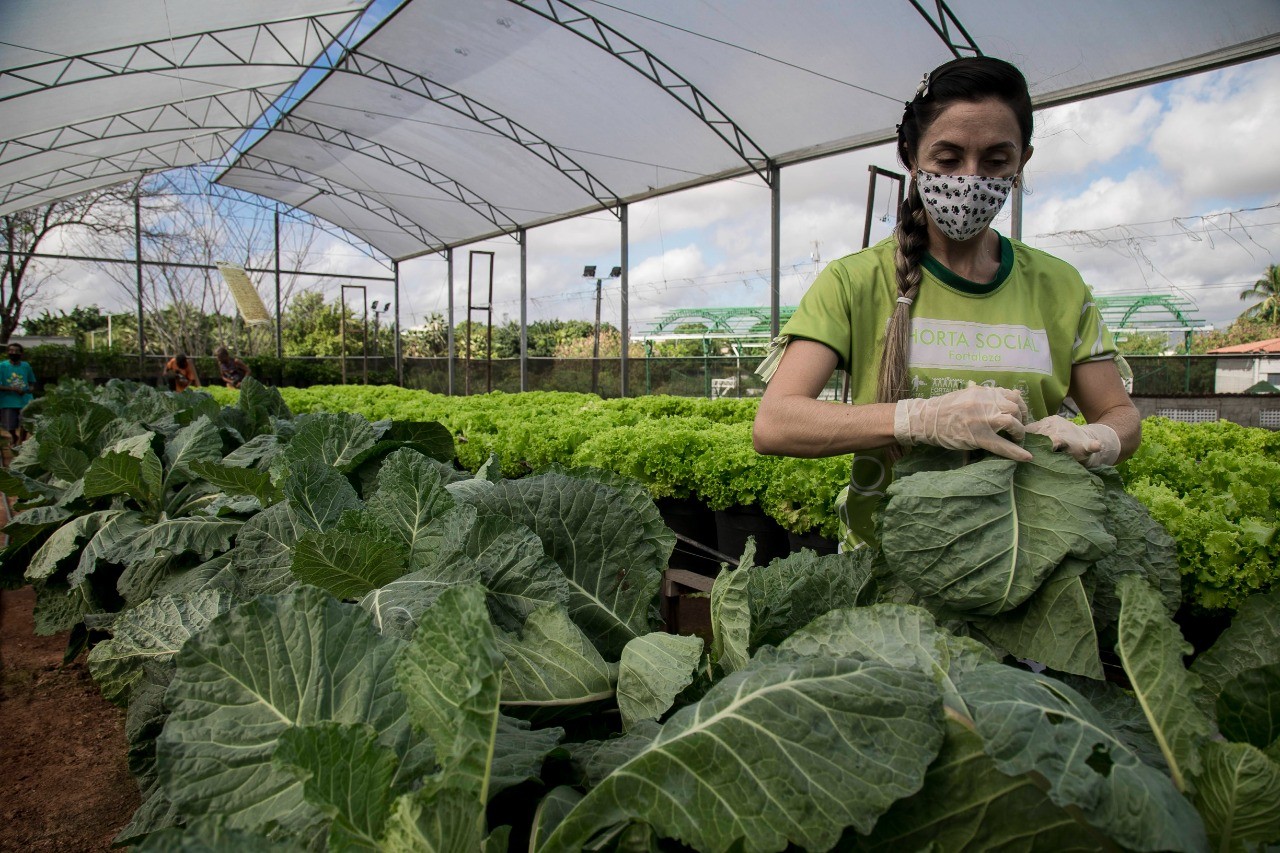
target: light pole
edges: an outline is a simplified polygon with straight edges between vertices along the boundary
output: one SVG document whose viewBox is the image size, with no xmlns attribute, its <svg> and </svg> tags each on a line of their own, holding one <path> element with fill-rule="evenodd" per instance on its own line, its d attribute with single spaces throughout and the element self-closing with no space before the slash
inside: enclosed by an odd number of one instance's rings
<svg viewBox="0 0 1280 853">
<path fill-rule="evenodd" d="M 345 294 L 348 289 L 361 291 L 364 305 L 362 324 L 363 329 L 362 340 L 362 369 L 363 383 L 368 385 L 368 318 L 369 306 L 367 296 L 367 289 L 366 285 L 341 284 L 340 289 L 340 319 L 342 384 L 346 384 L 347 379 L 346 314 Z"/>
<path fill-rule="evenodd" d="M 592 368 L 592 381 L 591 392 L 598 394 L 599 386 L 599 355 L 601 316 L 602 278 L 596 276 L 596 265 L 584 266 L 583 277 L 589 279 L 596 278 L 595 311 L 594 335 Z M 621 266 L 613 266 L 609 277 L 613 279 L 620 278 L 622 271 Z"/>
<path fill-rule="evenodd" d="M 374 315 L 374 355 L 380 358 L 380 340 L 379 336 L 380 316 L 392 310 L 393 304 L 390 300 L 383 303 L 381 309 L 377 300 L 371 303 L 370 309 Z"/>
</svg>

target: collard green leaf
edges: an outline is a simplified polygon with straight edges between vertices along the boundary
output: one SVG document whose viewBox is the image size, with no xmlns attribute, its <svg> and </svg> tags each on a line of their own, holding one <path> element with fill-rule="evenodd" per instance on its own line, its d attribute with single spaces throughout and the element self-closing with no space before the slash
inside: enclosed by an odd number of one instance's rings
<svg viewBox="0 0 1280 853">
<path fill-rule="evenodd" d="M 1145 763 L 1154 768 L 1167 772 L 1166 761 L 1141 705 L 1133 693 L 1109 681 L 1099 681 L 1082 677 L 1066 675 L 1060 679 L 1077 692 L 1101 715 L 1111 732 L 1137 755 Z"/>
<path fill-rule="evenodd" d="M 545 550 L 564 571 L 569 584 L 569 612 L 605 655 L 619 655 L 628 641 L 656 627 L 654 608 L 664 566 L 646 531 L 643 518 L 608 485 L 554 473 L 497 483 L 473 499 L 482 512 L 504 515 L 530 528 L 541 540 Z"/>
<path fill-rule="evenodd" d="M 324 722 L 369 723 L 379 734 L 379 741 L 404 757 L 412 743 L 405 701 L 395 684 L 394 661 L 401 644 L 376 634 L 365 613 L 309 586 L 281 596 L 260 596 L 218 618 L 185 644 L 177 658 L 178 670 L 166 699 L 173 710 L 157 742 L 158 771 L 165 792 L 182 815 L 221 814 L 235 828 L 260 829 L 274 823 L 282 832 L 303 833 L 315 830 L 323 816 L 303 799 L 302 784 L 271 762 L 280 737 L 290 727 Z"/>
<path fill-rule="evenodd" d="M 336 468 L 343 468 L 353 461 L 359 454 L 376 443 L 374 431 L 368 420 L 359 414 L 351 413 L 318 413 L 298 418 L 300 426 L 284 451 L 283 456 L 292 471 L 299 462 L 308 461 Z"/>
<path fill-rule="evenodd" d="M 679 693 L 692 683 L 694 673 L 703 654 L 703 640 L 696 636 L 682 636 L 663 633 L 651 633 L 629 642 L 623 651 L 618 673 L 617 699 L 624 730 L 631 731 L 642 720 L 656 720 L 670 709 Z"/>
<path fill-rule="evenodd" d="M 1242 671 L 1224 685 L 1216 703 L 1218 726 L 1227 739 L 1251 744 L 1260 749 L 1266 749 L 1280 738 L 1280 664 L 1270 664 Z"/>
<path fill-rule="evenodd" d="M 123 539 L 119 530 L 115 534 L 110 548 L 103 547 L 105 556 L 116 562 L 133 563 L 164 555 L 176 556 L 193 552 L 203 561 L 229 550 L 244 521 L 198 516 L 189 518 L 171 518 L 144 527 L 129 539 Z M 108 532 L 105 526 L 99 537 Z"/>
<path fill-rule="evenodd" d="M 548 837 L 566 816 L 582 799 L 582 794 L 568 785 L 561 785 L 548 792 L 539 803 L 533 819 L 530 835 L 529 850 L 534 851 L 540 850 Z"/>
<path fill-rule="evenodd" d="M 562 473 L 575 479 L 595 481 L 614 489 L 626 505 L 634 511 L 644 532 L 644 541 L 653 546 L 658 564 L 665 569 L 669 561 L 676 542 L 674 533 L 667 527 L 648 489 L 637 480 L 603 469 L 581 466 L 563 470 L 556 466 L 551 466 L 547 472 Z"/>
<path fill-rule="evenodd" d="M 503 660 L 485 609 L 483 588 L 474 585 L 454 587 L 441 594 L 426 615 L 397 664 L 397 682 L 404 693 L 413 723 L 429 735 L 436 747 L 436 758 L 450 777 L 450 785 L 470 792 L 483 804 L 489 800 L 490 758 L 498 722 Z"/>
<path fill-rule="evenodd" d="M 490 768 L 489 800 L 502 791 L 526 781 L 539 779 L 541 768 L 549 753 L 555 749 L 564 735 L 564 730 L 558 727 L 532 729 L 529 722 L 502 714 L 498 717 Z"/>
<path fill-rule="evenodd" d="M 521 638 L 498 634 L 497 643 L 505 661 L 501 691 L 502 704 L 538 707 L 574 705 L 610 698 L 614 695 L 615 673 L 568 615 L 562 606 L 545 606 L 534 611 L 525 621 Z"/>
<path fill-rule="evenodd" d="M 944 745 L 936 761 L 929 768 L 921 791 L 892 805 L 868 838 L 858 838 L 849 833 L 839 849 L 898 851 L 922 850 L 957 851 L 963 850 L 1054 851 L 1096 851 L 1110 846 L 1105 838 L 1075 820 L 1066 810 L 1054 804 L 1029 776 L 1005 776 L 983 751 L 982 739 L 958 722 L 948 720 Z"/>
<path fill-rule="evenodd" d="M 63 582 L 55 580 L 32 581 L 36 599 L 33 612 L 34 630 L 37 635 L 48 636 L 68 631 L 82 622 L 85 615 L 98 609 L 98 605 L 89 586 L 85 583 L 71 589 Z"/>
<path fill-rule="evenodd" d="M 91 461 L 78 447 L 51 443 L 47 440 L 40 445 L 39 461 L 55 478 L 67 482 L 73 482 L 83 477 Z"/>
<path fill-rule="evenodd" d="M 25 574 L 26 579 L 34 581 L 49 578 L 57 571 L 60 564 L 79 550 L 79 542 L 94 535 L 110 520 L 122 514 L 125 510 L 104 510 L 75 517 L 57 529 L 32 557 Z"/>
<path fill-rule="evenodd" d="M 1159 743 L 1174 782 L 1181 791 L 1189 791 L 1191 779 L 1198 773 L 1200 747 L 1213 733 L 1213 722 L 1196 706 L 1195 695 L 1201 688 L 1200 678 L 1186 669 L 1182 658 L 1193 649 L 1182 637 L 1178 628 L 1166 614 L 1158 593 L 1143 579 L 1135 575 L 1125 575 L 1117 584 L 1121 607 L 1116 648 L 1136 696 Z"/>
<path fill-rule="evenodd" d="M 1105 522 L 1107 529 L 1116 539 L 1116 549 L 1095 562 L 1092 572 L 1098 581 L 1093 598 L 1093 606 L 1099 629 L 1114 625 L 1119 618 L 1120 602 L 1115 586 L 1120 576 L 1132 573 L 1140 574 L 1160 595 L 1168 615 L 1172 616 L 1181 602 L 1181 583 L 1175 542 L 1162 526 L 1152 518 L 1146 507 L 1124 491 L 1123 485 L 1112 469 L 1102 475 L 1104 484 Z"/>
<path fill-rule="evenodd" d="M 722 569 L 713 584 L 710 602 L 710 614 L 713 637 L 711 653 L 712 660 L 726 674 L 744 668 L 749 660 L 749 643 L 751 631 L 749 594 L 748 589 L 751 569 L 747 567 L 731 570 L 726 567 Z"/>
<path fill-rule="evenodd" d="M 275 765 L 296 776 L 303 786 L 305 800 L 330 819 L 328 851 L 377 850 L 396 794 L 393 786 L 398 760 L 394 751 L 379 742 L 377 732 L 367 724 L 342 724 L 329 722 L 291 728 L 281 733 L 273 759 Z"/>
<path fill-rule="evenodd" d="M 1046 580 L 1038 591 L 1020 606 L 990 618 L 976 621 L 976 627 L 992 641 L 1017 657 L 1036 661 L 1054 670 L 1101 680 L 1103 675 L 1092 609 L 1081 577 L 1089 564 L 1068 556 Z"/>
<path fill-rule="evenodd" d="M 268 508 L 245 523 L 238 534 L 236 546 L 231 553 L 233 565 L 243 573 L 246 590 L 250 594 L 283 592 L 297 583 L 290 569 L 294 547 L 302 534 L 309 529 L 297 518 L 288 502 L 281 502 Z"/>
<path fill-rule="evenodd" d="M 183 827 L 166 828 L 146 837 L 136 848 L 141 853 L 288 853 L 296 848 L 292 845 L 274 841 L 262 835 L 230 827 L 228 821 L 218 816 L 197 819 Z M 127 840 L 127 836 L 122 833 L 121 840 Z"/>
<path fill-rule="evenodd" d="M 651 824 L 661 836 L 675 838 L 701 851 L 723 851 L 735 846 L 746 851 L 781 850 L 788 842 L 814 849 L 830 849 L 845 826 L 852 825 L 865 833 L 894 801 L 917 791 L 942 742 L 941 706 L 936 686 L 927 675 L 864 661 L 822 658 L 799 662 L 773 663 L 739 671 L 715 684 L 701 701 L 674 714 L 654 741 L 591 790 L 550 835 L 544 850 L 579 850 L 599 830 L 634 818 Z"/>
<path fill-rule="evenodd" d="M 387 834 L 382 843 L 383 853 L 476 853 L 484 848 L 484 806 L 467 792 L 446 787 L 419 791 L 401 796 L 395 803 L 388 823 Z"/>
<path fill-rule="evenodd" d="M 204 461 L 195 461 L 189 466 L 191 471 L 203 478 L 225 493 L 231 495 L 243 495 L 255 497 L 264 508 L 271 505 L 280 499 L 282 495 L 278 487 L 273 484 L 268 473 L 253 468 L 235 467 L 223 463 Z"/>
<path fill-rule="evenodd" d="M 255 468 L 259 470 L 266 470 L 277 455 L 283 452 L 283 446 L 279 437 L 273 434 L 263 434 L 254 437 L 222 458 L 222 464 L 229 467 L 248 468 Z"/>
<path fill-rule="evenodd" d="M 480 572 L 471 560 L 463 559 L 450 564 L 409 573 L 367 594 L 359 604 L 370 614 L 377 629 L 385 635 L 407 640 L 412 637 L 423 617 L 443 592 L 459 585 L 476 584 L 480 582 Z"/>
<path fill-rule="evenodd" d="M 305 532 L 294 548 L 291 571 L 301 582 L 317 586 L 343 600 L 361 597 L 404 575 L 408 565 L 408 552 L 400 543 L 384 540 L 371 535 L 340 530 L 325 533 Z"/>
<path fill-rule="evenodd" d="M 1226 851 L 1251 849 L 1252 845 L 1275 843 L 1280 839 L 1280 765 L 1251 745 L 1211 741 L 1205 744 L 1202 756 L 1202 771 L 1197 780 L 1195 801 L 1216 849 Z"/>
<path fill-rule="evenodd" d="M 177 431 L 173 438 L 166 443 L 164 451 L 166 466 L 170 482 L 180 482 L 193 478 L 191 464 L 199 462 L 216 462 L 222 458 L 222 441 L 220 432 L 215 424 L 206 416 L 202 415 L 189 425 Z"/>
<path fill-rule="evenodd" d="M 639 720 L 627 731 L 621 735 L 604 740 L 596 740 L 566 744 L 573 761 L 583 776 L 587 786 L 592 787 L 598 785 L 615 770 L 649 748 L 662 731 L 662 726 L 652 720 Z"/>
<path fill-rule="evenodd" d="M 491 615 L 498 626 L 507 631 L 517 631 L 535 610 L 548 605 L 567 604 L 570 599 L 570 585 L 562 568 L 544 552 L 542 540 L 527 527 L 504 516 L 463 505 L 442 516 L 429 526 L 420 540 L 420 547 L 414 558 L 414 566 L 433 567 L 435 572 L 463 561 L 476 567 L 489 594 L 487 600 Z"/>
<path fill-rule="evenodd" d="M 1011 777 L 1036 772 L 1047 782 L 1050 800 L 1064 808 L 1076 808 L 1084 820 L 1125 848 L 1148 851 L 1202 851 L 1208 848 L 1202 824 L 1190 803 L 1184 799 L 1166 775 L 1142 763 L 1107 727 L 1105 721 L 1080 695 L 1062 682 L 1001 664 L 985 664 L 959 677 L 956 684 L 970 710 L 985 751 L 1001 772 Z"/>
<path fill-rule="evenodd" d="M 120 705 L 127 699 L 134 683 L 141 678 L 145 665 L 171 662 L 188 639 L 198 633 L 216 617 L 231 607 L 230 595 L 222 591 L 209 591 L 185 595 L 169 596 L 153 600 L 123 612 L 113 625 L 113 638 L 93 647 L 88 658 L 89 668 L 104 697 Z"/>
<path fill-rule="evenodd" d="M 1264 595 L 1255 595 L 1248 598 L 1232 620 L 1231 624 L 1219 637 L 1210 649 L 1197 657 L 1191 668 L 1203 681 L 1204 690 L 1200 697 L 1204 710 L 1211 713 L 1215 696 L 1219 695 L 1227 683 L 1245 670 L 1280 662 L 1280 587 Z"/>
<path fill-rule="evenodd" d="M 393 420 L 387 430 L 380 438 L 385 441 L 403 441 L 418 446 L 421 452 L 434 459 L 444 462 L 451 462 L 456 457 L 453 435 L 449 429 L 437 421 L 413 421 Z"/>
<path fill-rule="evenodd" d="M 881 531 L 882 548 L 890 570 L 923 595 L 960 612 L 975 615 L 994 615 L 1015 608 L 1032 595 L 1067 555 L 1094 561 L 1114 548 L 1116 543 L 1103 526 L 1102 483 L 1067 455 L 1053 452 L 1046 438 L 1031 435 L 1025 445 L 1034 458 L 1024 464 L 994 456 L 953 471 L 925 472 L 898 480 L 889 487 Z"/>
<path fill-rule="evenodd" d="M 377 489 L 368 500 L 368 512 L 401 538 L 411 553 L 421 551 L 427 544 L 426 532 L 431 521 L 454 507 L 454 500 L 445 489 L 437 467 L 421 454 L 413 450 L 403 449 L 389 454 L 378 472 Z"/>
<path fill-rule="evenodd" d="M 751 567 L 748 588 L 750 601 L 751 649 L 764 645 L 776 645 L 818 616 L 834 609 L 872 603 L 864 599 L 864 594 L 873 586 L 873 552 L 870 547 L 835 555 L 820 555 L 806 550 L 772 562 L 766 567 Z"/>
<path fill-rule="evenodd" d="M 361 503 L 352 486 L 337 470 L 315 459 L 305 458 L 292 463 L 283 485 L 283 491 L 296 519 L 311 530 L 323 531 L 330 529 L 345 511 L 360 508 Z"/>
</svg>

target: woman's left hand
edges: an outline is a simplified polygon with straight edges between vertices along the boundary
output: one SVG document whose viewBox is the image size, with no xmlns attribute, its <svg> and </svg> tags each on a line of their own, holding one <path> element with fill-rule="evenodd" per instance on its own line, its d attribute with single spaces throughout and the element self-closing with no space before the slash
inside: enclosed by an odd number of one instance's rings
<svg viewBox="0 0 1280 853">
<path fill-rule="evenodd" d="M 1088 468 L 1096 468 L 1115 464 L 1119 456 L 1121 447 L 1119 438 L 1115 430 L 1104 424 L 1089 424 L 1082 426 L 1059 416 L 1054 415 L 1026 425 L 1025 432 L 1045 435 L 1052 440 L 1054 451 L 1065 451 Z"/>
</svg>

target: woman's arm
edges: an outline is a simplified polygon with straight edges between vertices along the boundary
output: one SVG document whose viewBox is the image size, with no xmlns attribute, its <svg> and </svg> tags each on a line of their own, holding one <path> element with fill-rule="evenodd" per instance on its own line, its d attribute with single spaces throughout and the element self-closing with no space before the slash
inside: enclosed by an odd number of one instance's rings
<svg viewBox="0 0 1280 853">
<path fill-rule="evenodd" d="M 1073 366 L 1069 393 L 1089 424 L 1105 424 L 1115 431 L 1120 441 L 1120 454 L 1117 462 L 1126 459 L 1136 451 L 1141 441 L 1141 417 L 1125 389 L 1117 367 L 1113 360 L 1079 363 Z"/>
<path fill-rule="evenodd" d="M 843 405 L 816 399 L 829 380 L 838 363 L 837 355 L 824 344 L 794 338 L 788 345 L 776 372 L 765 390 L 753 427 L 753 444 L 759 453 L 803 457 L 831 456 L 894 444 L 894 406 L 890 404 Z"/>
</svg>

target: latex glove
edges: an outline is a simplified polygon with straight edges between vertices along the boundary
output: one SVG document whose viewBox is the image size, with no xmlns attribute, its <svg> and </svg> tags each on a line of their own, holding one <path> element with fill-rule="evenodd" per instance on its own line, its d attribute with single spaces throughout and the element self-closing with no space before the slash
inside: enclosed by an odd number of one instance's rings
<svg viewBox="0 0 1280 853">
<path fill-rule="evenodd" d="M 1114 465 L 1120 454 L 1120 440 L 1115 430 L 1104 424 L 1090 424 L 1082 426 L 1055 414 L 1025 426 L 1026 432 L 1043 435 L 1052 439 L 1054 450 L 1065 451 L 1088 468 L 1096 468 L 1109 465 Z"/>
<path fill-rule="evenodd" d="M 1001 456 L 1018 461 L 1030 461 L 1031 454 L 1016 443 L 1024 438 L 1023 423 L 1028 414 L 1025 402 L 1018 392 L 1007 389 L 970 384 L 970 387 L 938 397 L 902 399 L 896 403 L 893 435 L 901 445 L 927 444 L 960 450 L 984 449 Z M 1011 441 L 999 435 L 1003 430 L 1016 441 Z"/>
</svg>

